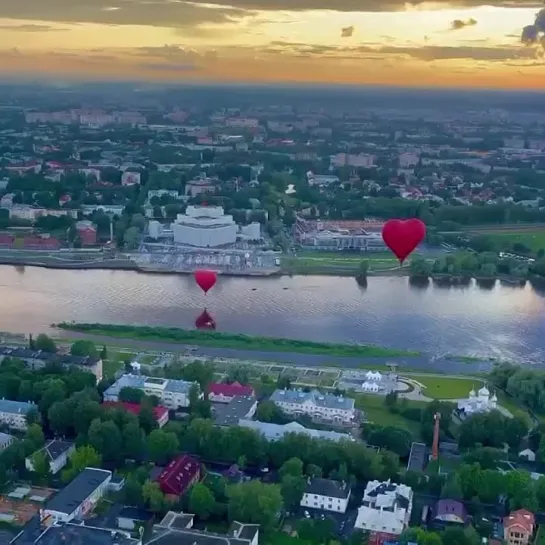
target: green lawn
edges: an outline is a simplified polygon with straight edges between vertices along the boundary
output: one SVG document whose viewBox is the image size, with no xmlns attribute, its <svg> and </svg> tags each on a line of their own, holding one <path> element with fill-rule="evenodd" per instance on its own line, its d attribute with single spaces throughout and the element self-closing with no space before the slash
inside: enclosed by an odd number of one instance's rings
<svg viewBox="0 0 545 545">
<path fill-rule="evenodd" d="M 492 237 L 507 245 L 511 245 L 517 242 L 522 243 L 536 253 L 540 249 L 545 249 L 545 228 L 537 228 L 535 229 L 526 231 L 522 230 L 518 231 L 499 230 L 495 232 L 490 229 L 490 232 L 474 233 L 472 234 L 480 234 Z"/>
<path fill-rule="evenodd" d="M 517 404 L 516 400 L 515 400 L 500 390 L 494 390 L 498 398 L 498 404 L 510 411 L 514 416 L 522 419 L 526 422 L 528 426 L 532 426 L 533 422 L 527 410 Z"/>
<path fill-rule="evenodd" d="M 291 536 L 285 532 L 277 531 L 266 536 L 265 541 L 266 545 L 312 545 L 312 543 L 308 541 L 300 539 L 301 538 Z"/>
<path fill-rule="evenodd" d="M 351 357 L 405 357 L 418 356 L 419 352 L 387 348 L 371 345 L 364 345 L 316 342 L 282 338 L 254 336 L 195 330 L 187 330 L 178 328 L 154 327 L 131 325 L 98 324 L 72 323 L 60 323 L 53 327 L 101 337 L 111 337 L 119 339 L 130 339 L 172 345 L 177 343 L 252 351 L 269 352 L 286 352 Z"/>
<path fill-rule="evenodd" d="M 419 423 L 405 418 L 401 414 L 389 412 L 384 403 L 384 396 L 369 394 L 354 394 L 356 401 L 356 407 L 364 412 L 368 420 L 375 424 L 383 426 L 394 426 L 404 428 L 416 435 L 419 429 Z M 426 406 L 427 402 L 422 402 L 407 400 L 408 407 L 422 408 Z"/>
<path fill-rule="evenodd" d="M 422 393 L 427 396 L 437 399 L 456 399 L 467 398 L 472 387 L 477 390 L 482 386 L 483 382 L 479 379 L 465 378 L 456 378 L 429 376 L 411 375 L 407 373 L 407 376 L 424 386 Z"/>
</svg>

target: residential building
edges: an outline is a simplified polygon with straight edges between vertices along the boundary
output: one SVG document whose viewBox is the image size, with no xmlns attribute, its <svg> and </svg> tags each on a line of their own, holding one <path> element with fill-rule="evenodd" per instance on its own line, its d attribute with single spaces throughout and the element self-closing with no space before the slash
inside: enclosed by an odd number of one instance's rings
<svg viewBox="0 0 545 545">
<path fill-rule="evenodd" d="M 5 449 L 10 446 L 13 442 L 14 438 L 12 435 L 6 433 L 0 432 L 0 451 L 4 450 Z"/>
<path fill-rule="evenodd" d="M 351 492 L 350 488 L 345 482 L 341 482 L 329 479 L 319 478 L 310 479 L 309 477 L 306 488 L 300 503 L 302 507 L 332 511 L 338 513 L 345 513 L 347 508 Z"/>
<path fill-rule="evenodd" d="M 193 458 L 187 455 L 180 455 L 169 463 L 160 474 L 156 480 L 164 494 L 177 497 L 182 496 L 192 485 L 200 480 L 201 476 L 201 467 L 199 462 Z"/>
<path fill-rule="evenodd" d="M 413 495 L 412 489 L 405 485 L 388 482 L 372 481 L 367 484 L 361 506 L 359 509 L 354 528 L 372 532 L 382 532 L 396 535 L 400 535 L 408 525 L 412 511 Z"/>
<path fill-rule="evenodd" d="M 324 421 L 330 421 L 336 423 L 348 424 L 354 421 L 356 415 L 354 399 L 342 396 L 336 396 L 330 393 L 322 393 L 317 390 L 313 390 L 309 392 L 305 392 L 301 390 L 276 390 L 269 399 L 287 414 L 295 417 L 305 415 L 307 415 L 314 419 Z"/>
<path fill-rule="evenodd" d="M 141 405 L 134 403 L 122 402 L 106 401 L 101 405 L 108 407 L 124 409 L 126 411 L 138 416 L 141 410 Z M 169 412 L 167 408 L 162 406 L 154 406 L 153 409 L 153 414 L 159 428 L 161 428 L 168 422 L 169 418 Z"/>
<path fill-rule="evenodd" d="M 221 426 L 238 426 L 241 419 L 251 419 L 256 412 L 258 403 L 254 396 L 234 396 L 229 403 L 214 403 L 212 406 L 212 414 L 215 424 Z"/>
<path fill-rule="evenodd" d="M 135 538 L 131 537 L 129 533 L 110 529 L 100 528 L 79 523 L 69 523 L 55 522 L 48 526 L 32 521 L 10 542 L 10 545 L 63 545 L 70 544 L 74 545 L 78 544 L 93 545 L 142 545 L 142 541 L 141 537 Z"/>
<path fill-rule="evenodd" d="M 0 363 L 7 357 L 21 359 L 30 369 L 39 369 L 44 367 L 48 364 L 53 364 L 61 366 L 67 369 L 74 368 L 93 373 L 98 381 L 102 380 L 103 376 L 103 367 L 101 358 L 74 356 L 67 354 L 61 354 L 45 352 L 22 347 L 12 346 L 0 346 Z"/>
<path fill-rule="evenodd" d="M 536 523 L 534 514 L 524 508 L 510 513 L 503 521 L 504 533 L 504 539 L 507 545 L 527 545 L 530 541 L 536 528 Z"/>
<path fill-rule="evenodd" d="M 104 401 L 119 401 L 119 393 L 123 388 L 128 387 L 142 390 L 146 395 L 150 396 L 154 395 L 159 399 L 162 406 L 173 410 L 189 407 L 189 395 L 191 387 L 198 384 L 196 383 L 179 380 L 150 377 L 140 375 L 124 374 L 112 385 L 103 394 Z"/>
<path fill-rule="evenodd" d="M 37 409 L 37 405 L 33 403 L 29 403 L 2 399 L 0 401 L 0 423 L 5 425 L 12 429 L 19 430 L 27 430 L 27 425 L 26 416 L 32 411 Z"/>
<path fill-rule="evenodd" d="M 58 473 L 67 464 L 69 457 L 75 449 L 75 444 L 70 442 L 54 439 L 47 442 L 45 446 L 32 454 L 25 459 L 25 467 L 30 471 L 34 471 L 34 462 L 36 454 L 43 453 L 48 461 L 51 473 L 54 474 Z"/>
<path fill-rule="evenodd" d="M 208 388 L 208 399 L 213 402 L 218 403 L 228 403 L 236 396 L 244 396 L 255 397 L 255 391 L 251 386 L 243 385 L 238 382 L 234 382 L 230 384 L 226 383 L 212 383 Z"/>
<path fill-rule="evenodd" d="M 192 529 L 194 515 L 170 511 L 165 516 L 161 522 L 153 527 L 152 534 L 147 544 L 152 545 L 258 545 L 259 533 L 259 525 L 233 522 L 225 535 Z"/>
<path fill-rule="evenodd" d="M 112 472 L 107 470 L 92 468 L 85 468 L 84 470 L 47 502 L 43 510 L 41 510 L 40 515 L 42 522 L 69 522 L 73 520 L 80 520 L 93 509 L 98 501 L 106 494 L 110 482 L 112 478 Z"/>
<path fill-rule="evenodd" d="M 466 524 L 467 514 L 464 504 L 460 501 L 449 499 L 442 499 L 437 502 L 434 510 L 433 519 L 435 521 L 440 521 L 446 523 Z"/>
<path fill-rule="evenodd" d="M 251 420 L 241 419 L 237 425 L 252 429 L 260 433 L 269 441 L 274 441 L 282 439 L 287 433 L 294 433 L 303 434 L 316 439 L 324 439 L 337 442 L 342 441 L 354 441 L 354 438 L 349 434 L 332 431 L 322 430 L 318 430 L 307 428 L 296 422 L 292 422 L 282 425 Z"/>
</svg>

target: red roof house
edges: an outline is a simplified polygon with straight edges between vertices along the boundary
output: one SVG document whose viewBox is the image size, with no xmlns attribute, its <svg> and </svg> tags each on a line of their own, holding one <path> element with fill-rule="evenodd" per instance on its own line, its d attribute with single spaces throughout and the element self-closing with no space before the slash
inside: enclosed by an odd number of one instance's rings
<svg viewBox="0 0 545 545">
<path fill-rule="evenodd" d="M 201 467 L 199 462 L 187 455 L 181 455 L 168 464 L 156 480 L 158 483 L 163 493 L 169 496 L 181 496 L 195 483 L 199 481 L 201 476 Z"/>
<path fill-rule="evenodd" d="M 107 407 L 122 408 L 129 412 L 138 416 L 141 410 L 141 405 L 135 403 L 121 402 L 105 401 L 102 405 Z M 164 426 L 168 422 L 169 418 L 169 414 L 168 409 L 162 406 L 153 407 L 153 413 L 159 427 Z"/>
<path fill-rule="evenodd" d="M 520 509 L 509 514 L 503 521 L 504 531 L 504 539 L 508 545 L 525 545 L 529 542 L 534 532 L 536 525 L 534 514 L 529 511 L 524 509 Z"/>
<path fill-rule="evenodd" d="M 254 389 L 251 386 L 243 385 L 237 382 L 229 384 L 225 383 L 212 383 L 208 389 L 208 399 L 213 402 L 228 403 L 236 396 L 247 396 L 254 397 L 255 395 Z"/>
</svg>

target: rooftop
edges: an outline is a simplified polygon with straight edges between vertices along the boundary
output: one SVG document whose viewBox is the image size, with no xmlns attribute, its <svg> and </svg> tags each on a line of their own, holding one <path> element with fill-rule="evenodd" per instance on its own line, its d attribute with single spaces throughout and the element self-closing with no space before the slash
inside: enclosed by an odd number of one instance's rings
<svg viewBox="0 0 545 545">
<path fill-rule="evenodd" d="M 310 494 L 330 497 L 342 499 L 347 499 L 350 495 L 350 487 L 347 486 L 345 482 L 341 482 L 329 479 L 319 478 L 315 478 L 308 481 L 305 493 Z"/>
<path fill-rule="evenodd" d="M 47 502 L 45 509 L 51 511 L 55 511 L 69 515 L 75 511 L 81 503 L 85 500 L 103 483 L 112 476 L 111 472 L 106 470 L 91 468 L 86 468 L 65 487 L 59 491 L 56 495 Z"/>
<path fill-rule="evenodd" d="M 21 347 L 0 346 L 0 355 L 26 360 L 31 359 L 44 361 L 46 363 L 56 363 L 62 365 L 77 365 L 91 367 L 100 362 L 99 358 L 77 356 L 73 356 L 68 354 L 59 354 L 47 352 Z"/>
<path fill-rule="evenodd" d="M 142 409 L 141 405 L 135 403 L 121 402 L 106 401 L 101 405 L 108 407 L 121 408 L 133 414 L 138 415 Z M 160 406 L 155 406 L 157 407 L 153 407 L 153 412 L 155 420 L 159 420 L 165 416 L 165 414 L 168 414 L 168 408 Z"/>
<path fill-rule="evenodd" d="M 123 387 L 129 387 L 139 389 L 144 389 L 145 385 L 157 385 L 164 386 L 164 391 L 176 393 L 184 393 L 188 394 L 193 383 L 180 380 L 168 379 L 157 379 L 152 377 L 148 377 L 140 375 L 124 374 L 103 393 L 107 396 L 110 395 L 117 396 Z"/>
<path fill-rule="evenodd" d="M 214 403 L 212 406 L 212 415 L 216 425 L 223 426 L 235 426 L 239 425 L 239 420 L 242 419 L 247 418 L 252 409 L 257 402 L 254 397 L 235 395 L 229 403 Z"/>
<path fill-rule="evenodd" d="M 308 403 L 319 407 L 346 410 L 354 410 L 355 399 L 342 396 L 336 396 L 330 393 L 322 393 L 317 390 L 313 390 L 309 392 L 305 392 L 301 390 L 276 390 L 269 399 L 276 403 L 289 403 L 302 405 Z"/>
<path fill-rule="evenodd" d="M 4 413 L 13 414 L 26 414 L 35 409 L 37 409 L 37 405 L 33 403 L 30 403 L 18 401 L 14 401 L 5 399 L 0 399 L 0 412 Z"/>
<path fill-rule="evenodd" d="M 272 441 L 281 439 L 286 433 L 295 433 L 304 434 L 313 438 L 320 439 L 324 439 L 338 442 L 342 440 L 350 441 L 354 441 L 354 438 L 348 434 L 339 432 L 306 428 L 302 425 L 296 422 L 292 422 L 282 425 L 245 419 L 241 419 L 238 425 L 252 429 L 264 435 L 266 439 Z"/>
<path fill-rule="evenodd" d="M 50 461 L 54 461 L 62 455 L 71 449 L 74 445 L 73 443 L 54 439 L 50 441 L 41 449 L 36 452 L 44 452 Z"/>
</svg>

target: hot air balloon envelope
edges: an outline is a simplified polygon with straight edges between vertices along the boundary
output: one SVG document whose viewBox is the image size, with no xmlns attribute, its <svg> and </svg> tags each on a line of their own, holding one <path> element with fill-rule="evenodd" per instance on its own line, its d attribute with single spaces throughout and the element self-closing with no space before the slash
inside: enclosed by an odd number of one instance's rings
<svg viewBox="0 0 545 545">
<path fill-rule="evenodd" d="M 414 218 L 407 220 L 400 220 L 396 219 L 387 221 L 382 230 L 382 237 L 386 245 L 396 256 L 402 263 L 424 239 L 426 235 L 426 226 L 420 219 Z"/>
<path fill-rule="evenodd" d="M 210 315 L 206 309 L 196 318 L 195 322 L 195 326 L 199 329 L 215 329 L 216 325 L 215 321 L 211 315 Z"/>
<path fill-rule="evenodd" d="M 204 291 L 205 295 L 215 284 L 217 280 L 217 273 L 213 271 L 207 270 L 197 270 L 194 274 L 196 283 L 200 286 L 199 287 Z"/>
</svg>

